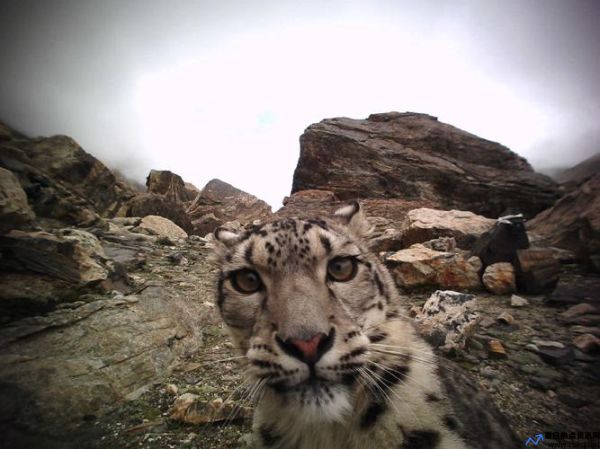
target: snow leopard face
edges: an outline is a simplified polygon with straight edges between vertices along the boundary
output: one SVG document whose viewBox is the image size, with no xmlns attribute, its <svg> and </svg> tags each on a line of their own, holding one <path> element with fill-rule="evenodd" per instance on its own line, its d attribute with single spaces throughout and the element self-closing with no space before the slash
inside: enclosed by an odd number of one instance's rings
<svg viewBox="0 0 600 449">
<path fill-rule="evenodd" d="M 215 233 L 215 250 L 220 266 L 217 290 L 217 302 L 221 315 L 238 347 L 247 358 L 250 376 L 278 395 L 285 397 L 289 406 L 298 408 L 298 412 L 316 419 L 337 420 L 350 408 L 350 398 L 358 377 L 367 360 L 370 345 L 382 339 L 378 325 L 385 321 L 394 290 L 388 273 L 366 247 L 365 238 L 370 229 L 357 202 L 337 212 L 334 219 L 326 221 L 289 219 L 254 227 L 239 234 L 220 228 Z"/>
</svg>

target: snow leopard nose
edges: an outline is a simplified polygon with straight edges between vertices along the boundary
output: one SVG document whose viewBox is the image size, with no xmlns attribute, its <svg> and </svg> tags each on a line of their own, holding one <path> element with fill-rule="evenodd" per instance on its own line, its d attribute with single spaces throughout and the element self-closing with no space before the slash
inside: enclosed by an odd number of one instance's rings
<svg viewBox="0 0 600 449">
<path fill-rule="evenodd" d="M 321 357 L 325 353 L 332 347 L 336 330 L 332 329 L 328 335 L 319 332 L 308 339 L 289 338 L 284 341 L 277 336 L 276 338 L 277 342 L 283 351 L 287 354 L 298 359 L 303 362 L 310 365 L 314 365 Z"/>
</svg>

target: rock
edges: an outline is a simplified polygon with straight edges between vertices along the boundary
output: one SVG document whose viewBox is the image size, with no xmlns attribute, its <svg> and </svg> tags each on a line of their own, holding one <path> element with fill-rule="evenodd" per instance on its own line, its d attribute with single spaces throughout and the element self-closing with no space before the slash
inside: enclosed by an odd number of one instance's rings
<svg viewBox="0 0 600 449">
<path fill-rule="evenodd" d="M 587 180 L 600 172 L 600 153 L 596 153 L 596 154 L 588 158 L 574 166 L 565 170 L 563 170 L 554 177 L 555 179 L 568 189 L 571 188 L 576 187 Z"/>
<path fill-rule="evenodd" d="M 557 348 L 549 346 L 543 346 L 538 348 L 537 354 L 541 357 L 544 362 L 557 366 L 567 364 L 573 361 L 575 357 L 573 350 L 570 348 Z"/>
<path fill-rule="evenodd" d="M 151 170 L 146 180 L 147 192 L 161 195 L 174 202 L 179 203 L 185 203 L 193 200 L 196 195 L 190 195 L 182 178 L 178 175 L 166 170 L 162 171 L 158 170 Z"/>
<path fill-rule="evenodd" d="M 515 216 L 501 217 L 489 231 L 484 232 L 474 244 L 470 254 L 479 257 L 482 261 L 484 268 L 494 263 L 505 262 L 515 264 L 517 257 L 517 251 L 521 249 L 527 249 L 530 245 L 527 233 L 524 224 L 524 220 L 520 215 Z"/>
<path fill-rule="evenodd" d="M 216 422 L 221 422 L 230 419 L 250 418 L 253 415 L 251 409 L 244 407 L 240 407 L 230 400 L 225 402 L 220 398 L 207 402 L 200 400 L 199 396 L 189 393 L 185 393 L 177 398 L 171 410 L 170 419 L 190 424 L 202 424 Z"/>
<path fill-rule="evenodd" d="M 227 221 L 238 220 L 243 223 L 252 223 L 255 219 L 264 220 L 270 218 L 272 215 L 271 207 L 263 201 L 224 182 L 217 179 L 212 179 L 206 185 L 189 206 L 187 211 L 192 221 L 196 221 L 201 219 L 209 214 L 213 214 L 222 223 Z M 200 235 L 206 235 L 207 231 L 206 227 L 203 227 L 194 232 Z M 211 233 L 214 228 L 208 231 Z"/>
<path fill-rule="evenodd" d="M 513 294 L 510 299 L 510 303 L 511 307 L 520 308 L 525 307 L 529 305 L 529 303 L 526 299 L 519 296 Z"/>
<path fill-rule="evenodd" d="M 554 380 L 543 377 L 532 376 L 534 377 L 529 377 L 529 384 L 533 387 L 539 390 L 543 391 L 547 391 L 552 389 L 556 387 L 556 383 Z"/>
<path fill-rule="evenodd" d="M 564 349 L 565 345 L 562 343 L 557 341 L 545 340 L 538 339 L 534 338 L 533 340 L 532 338 L 532 343 L 538 347 L 547 347 L 551 348 Z"/>
<path fill-rule="evenodd" d="M 600 337 L 600 328 L 596 327 L 589 327 L 578 325 L 574 325 L 569 328 L 572 333 L 581 334 L 591 334 Z"/>
<path fill-rule="evenodd" d="M 218 219 L 213 213 L 209 213 L 191 221 L 194 228 L 194 232 L 196 235 L 205 236 L 210 233 L 214 232 L 216 228 L 223 224 L 223 221 Z"/>
<path fill-rule="evenodd" d="M 560 269 L 560 263 L 554 258 L 551 250 L 539 248 L 530 248 L 517 251 L 517 258 L 515 263 L 516 271 L 516 279 L 517 289 L 521 292 L 529 294 L 538 294 L 551 291 L 557 286 Z"/>
<path fill-rule="evenodd" d="M 544 302 L 550 305 L 569 305 L 578 304 L 583 302 L 593 304 L 600 308 L 600 276 L 589 276 L 579 277 L 572 279 L 566 277 L 560 280 L 555 290 L 553 291 L 544 298 Z"/>
<path fill-rule="evenodd" d="M 396 251 L 402 248 L 402 239 L 401 241 L 402 234 L 399 230 L 392 228 L 387 228 L 377 235 L 370 239 L 369 244 L 371 251 L 377 253 L 381 252 Z"/>
<path fill-rule="evenodd" d="M 496 319 L 496 320 L 507 325 L 511 325 L 514 321 L 514 317 L 509 313 L 505 311 L 504 310 Z"/>
<path fill-rule="evenodd" d="M 508 294 L 514 292 L 516 289 L 515 273 L 512 264 L 504 262 L 495 263 L 486 267 L 482 277 L 483 285 L 491 292 L 498 295 Z"/>
<path fill-rule="evenodd" d="M 584 353 L 589 353 L 596 352 L 600 347 L 600 338 L 592 334 L 585 334 L 579 335 L 573 338 L 573 344 Z"/>
<path fill-rule="evenodd" d="M 582 315 L 589 314 L 600 313 L 600 307 L 587 303 L 581 303 L 571 307 L 567 310 L 561 313 L 560 316 L 563 319 L 569 320 L 577 317 Z"/>
<path fill-rule="evenodd" d="M 456 249 L 456 240 L 452 237 L 441 237 L 436 239 L 428 241 L 423 243 L 423 246 L 432 249 L 436 251 L 449 252 L 454 252 Z"/>
<path fill-rule="evenodd" d="M 498 359 L 502 359 L 507 358 L 507 354 L 505 349 L 500 341 L 496 339 L 488 340 L 488 354 L 491 358 Z"/>
<path fill-rule="evenodd" d="M 161 216 L 149 215 L 143 218 L 138 226 L 133 230 L 137 232 L 147 231 L 154 235 L 157 235 L 161 237 L 165 237 L 174 241 L 187 238 L 188 236 L 185 231 L 170 220 Z"/>
<path fill-rule="evenodd" d="M 341 201 L 365 197 L 383 199 L 394 198 L 418 202 L 422 208 L 428 203 L 437 208 L 467 210 L 486 216 L 496 217 L 509 210 L 518 210 L 530 217 L 554 203 L 558 195 L 556 184 L 548 177 L 535 173 L 525 160 L 501 145 L 477 137 L 446 124 L 441 123 L 434 117 L 423 114 L 392 112 L 372 115 L 366 120 L 356 120 L 345 118 L 328 119 L 308 127 L 300 139 L 301 148 L 299 161 L 294 174 L 292 193 L 312 189 L 332 191 Z"/>
<path fill-rule="evenodd" d="M 473 311 L 477 302 L 474 296 L 453 291 L 437 291 L 431 295 L 415 318 L 418 330 L 423 337 L 436 347 L 441 346 L 442 350 L 448 351 L 456 349 L 464 349 L 468 338 L 474 333 L 480 317 Z"/>
<path fill-rule="evenodd" d="M 130 198 L 135 194 L 135 188 L 124 181 L 118 180 L 106 166 L 84 150 L 71 138 L 64 136 L 31 139 L 19 134 L 16 138 L 0 142 L 0 165 L 14 173 L 27 195 L 29 203 L 37 216 L 56 219 L 72 224 L 86 225 L 92 222 L 95 216 L 112 216 Z"/>
<path fill-rule="evenodd" d="M 421 243 L 441 237 L 453 237 L 458 247 L 465 249 L 469 249 L 482 234 L 490 229 L 494 226 L 495 221 L 491 219 L 480 216 L 468 211 L 454 210 L 447 211 L 424 208 L 408 211 L 406 219 L 402 227 L 402 243 L 405 248 L 416 243 Z"/>
<path fill-rule="evenodd" d="M 151 215 L 161 216 L 170 220 L 182 229 L 187 233 L 193 232 L 193 226 L 184 206 L 181 204 L 171 200 L 164 196 L 152 193 L 143 193 L 135 196 L 126 203 L 119 211 L 119 215 L 125 217 L 143 217 Z"/>
<path fill-rule="evenodd" d="M 395 252 L 385 258 L 385 263 L 390 270 L 397 284 L 401 287 L 409 289 L 424 286 L 460 289 L 477 289 L 481 287 L 481 282 L 479 278 L 479 272 L 481 265 L 479 259 L 475 258 L 466 259 L 462 254 L 436 251 L 419 244 L 415 244 L 409 248 Z"/>
<path fill-rule="evenodd" d="M 165 389 L 168 393 L 174 396 L 177 396 L 178 391 L 178 387 L 174 384 L 168 384 Z"/>
<path fill-rule="evenodd" d="M 79 283 L 83 284 L 94 283 L 107 279 L 110 271 L 106 263 L 107 258 L 99 241 L 93 234 L 77 229 L 65 229 L 52 233 L 42 231 L 28 232 L 13 230 L 0 239 L 0 250 L 5 263 L 9 263 L 12 269 L 20 270 L 24 269 L 44 274 L 73 283 Z"/>
<path fill-rule="evenodd" d="M 580 408 L 589 404 L 593 401 L 589 398 L 584 398 L 576 395 L 565 393 L 560 393 L 556 396 L 558 400 L 570 407 L 576 408 Z"/>
<path fill-rule="evenodd" d="M 528 231 L 542 236 L 546 244 L 573 251 L 579 259 L 586 262 L 592 267 L 592 258 L 600 252 L 600 174 L 596 173 L 572 191 L 563 196 L 550 208 L 542 212 L 527 224 Z"/>
<path fill-rule="evenodd" d="M 32 221 L 36 217 L 28 204 L 27 197 L 18 180 L 10 171 L 0 167 L 0 235 L 17 228 Z"/>
</svg>

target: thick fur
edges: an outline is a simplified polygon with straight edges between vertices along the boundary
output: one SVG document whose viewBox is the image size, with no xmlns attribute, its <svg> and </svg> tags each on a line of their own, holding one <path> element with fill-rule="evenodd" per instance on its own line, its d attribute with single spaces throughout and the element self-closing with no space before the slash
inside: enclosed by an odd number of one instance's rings
<svg viewBox="0 0 600 449">
<path fill-rule="evenodd" d="M 253 424 L 255 447 L 263 449 L 363 449 L 375 447 L 413 449 L 460 449 L 477 446 L 467 446 L 464 419 L 456 415 L 447 392 L 452 389 L 444 388 L 433 351 L 415 332 L 401 305 L 401 300 L 389 273 L 368 248 L 369 227 L 357 203 L 340 210 L 330 221 L 290 219 L 253 227 L 240 233 L 222 229 L 215 231 L 214 251 L 219 268 L 217 304 L 235 344 L 246 358 L 249 373 L 259 393 Z M 307 340 L 317 334 L 329 336 L 330 345 L 313 367 L 286 352 L 280 342 L 290 339 Z M 328 262 L 337 257 L 351 257 L 358 262 L 355 276 L 347 282 L 335 282 L 327 273 Z M 263 286 L 259 291 L 249 294 L 240 293 L 232 282 L 233 272 L 249 268 L 260 275 Z M 517 447 L 518 441 L 499 437 L 497 445 L 482 441 L 480 447 L 499 448 Z M 486 428 L 502 433 L 504 424 L 500 425 L 488 424 Z"/>
</svg>

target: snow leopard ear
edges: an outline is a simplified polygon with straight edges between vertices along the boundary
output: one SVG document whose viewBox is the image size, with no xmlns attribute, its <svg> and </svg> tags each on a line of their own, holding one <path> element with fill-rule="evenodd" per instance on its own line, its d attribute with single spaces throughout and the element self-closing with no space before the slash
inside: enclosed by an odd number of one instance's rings
<svg viewBox="0 0 600 449">
<path fill-rule="evenodd" d="M 358 202 L 355 201 L 339 209 L 334 213 L 334 217 L 341 223 L 347 226 L 356 236 L 363 237 L 368 237 L 371 233 L 373 228 L 366 218 Z"/>
</svg>

